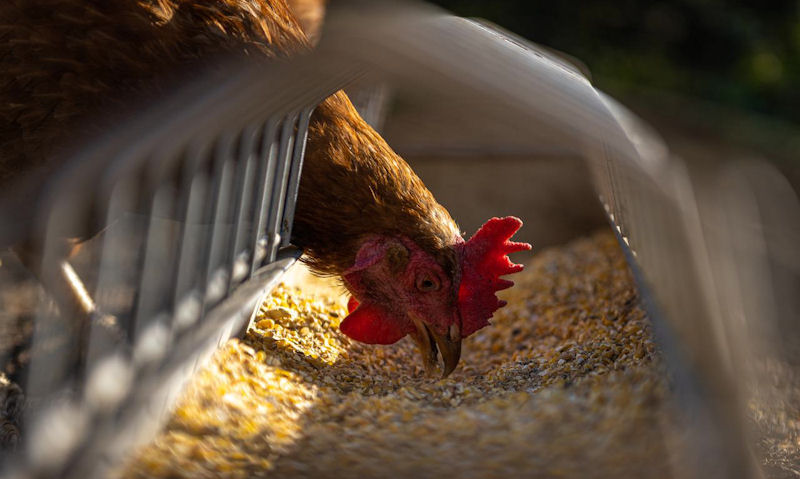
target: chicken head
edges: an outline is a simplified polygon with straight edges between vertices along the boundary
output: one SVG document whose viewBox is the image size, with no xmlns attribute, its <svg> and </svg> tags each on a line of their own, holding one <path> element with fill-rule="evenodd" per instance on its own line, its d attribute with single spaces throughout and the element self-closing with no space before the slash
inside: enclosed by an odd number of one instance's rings
<svg viewBox="0 0 800 479">
<path fill-rule="evenodd" d="M 410 334 L 419 347 L 426 371 L 430 374 L 435 370 L 439 351 L 442 357 L 442 374 L 444 378 L 454 370 L 460 360 L 461 340 L 488 324 L 493 312 L 506 303 L 497 298 L 494 292 L 511 287 L 514 283 L 499 276 L 521 271 L 522 266 L 511 262 L 506 254 L 532 248 L 529 244 L 508 241 L 523 223 L 517 217 L 491 218 L 468 242 L 457 236 L 451 245 L 457 264 L 453 271 L 443 267 L 436 259 L 435 255 L 420 248 L 412 239 L 402 236 L 373 236 L 365 240 L 358 251 L 354 264 L 341 276 L 353 296 L 348 304 L 349 314 L 340 325 L 341 331 L 353 339 L 370 344 L 391 344 Z"/>
</svg>

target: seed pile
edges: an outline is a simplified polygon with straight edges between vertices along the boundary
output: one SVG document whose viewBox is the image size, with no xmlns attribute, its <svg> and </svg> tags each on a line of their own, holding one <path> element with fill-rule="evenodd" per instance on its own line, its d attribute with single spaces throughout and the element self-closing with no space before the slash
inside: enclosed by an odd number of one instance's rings
<svg viewBox="0 0 800 479">
<path fill-rule="evenodd" d="M 755 449 L 760 457 L 765 476 L 774 479 L 800 479 L 800 367 L 787 361 L 780 361 L 773 358 L 762 360 L 758 365 L 757 371 L 759 375 L 760 384 L 755 393 L 748 402 L 747 407 L 754 428 L 756 440 Z"/>
<path fill-rule="evenodd" d="M 668 389 L 645 315 L 615 237 L 606 232 L 534 255 L 523 272 L 512 277 L 517 285 L 502 296 L 509 304 L 494 315 L 493 324 L 464 340 L 461 364 L 447 380 L 425 378 L 414 342 L 409 337 L 392 346 L 371 346 L 350 341 L 337 330 L 346 313 L 343 295 L 312 297 L 298 289 L 282 285 L 261 307 L 256 324 L 243 341 L 230 341 L 189 387 L 163 433 L 128 462 L 124 477 L 530 477 L 669 477 L 675 472 L 669 445 L 671 417 L 666 404 Z"/>
</svg>

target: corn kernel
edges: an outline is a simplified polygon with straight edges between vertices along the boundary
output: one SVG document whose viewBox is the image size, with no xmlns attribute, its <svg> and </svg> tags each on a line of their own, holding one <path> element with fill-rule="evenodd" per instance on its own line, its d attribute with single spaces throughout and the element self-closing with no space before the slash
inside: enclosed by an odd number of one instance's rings
<svg viewBox="0 0 800 479">
<path fill-rule="evenodd" d="M 536 254 L 524 272 L 514 276 L 516 286 L 501 295 L 510 304 L 496 312 L 491 325 L 464 340 L 461 364 L 448 379 L 425 378 L 414 342 L 408 338 L 388 347 L 352 342 L 337 329 L 347 312 L 338 294 L 315 296 L 282 283 L 259 309 L 255 326 L 243 340 L 231 340 L 188 388 L 163 434 L 129 461 L 124 477 L 239 477 L 270 475 L 277 477 L 383 477 L 394 472 L 401 476 L 510 477 L 530 475 L 580 477 L 585 476 L 658 477 L 667 475 L 670 465 L 663 425 L 674 423 L 666 398 L 668 389 L 646 315 L 636 304 L 625 306 L 637 294 L 623 257 L 612 234 L 606 233 Z M 200 448 L 202 459 L 192 459 L 180 454 L 178 443 Z"/>
</svg>

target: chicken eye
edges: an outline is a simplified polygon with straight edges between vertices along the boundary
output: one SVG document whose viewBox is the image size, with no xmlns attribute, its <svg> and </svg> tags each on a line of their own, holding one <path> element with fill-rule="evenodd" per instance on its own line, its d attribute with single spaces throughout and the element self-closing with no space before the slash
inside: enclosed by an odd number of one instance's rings
<svg viewBox="0 0 800 479">
<path fill-rule="evenodd" d="M 439 282 L 436 278 L 429 276 L 425 275 L 417 278 L 416 284 L 417 290 L 424 292 L 430 292 L 437 291 L 440 286 Z"/>
</svg>

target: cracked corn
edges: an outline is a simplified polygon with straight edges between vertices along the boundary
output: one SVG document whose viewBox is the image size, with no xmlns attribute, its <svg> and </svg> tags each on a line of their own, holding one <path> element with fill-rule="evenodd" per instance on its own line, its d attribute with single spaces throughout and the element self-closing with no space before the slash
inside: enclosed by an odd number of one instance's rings
<svg viewBox="0 0 800 479">
<path fill-rule="evenodd" d="M 124 477 L 453 477 L 609 477 L 671 477 L 668 430 L 671 419 L 665 404 L 667 388 L 646 318 L 621 253 L 611 233 L 602 233 L 534 255 L 524 272 L 513 277 L 517 285 L 503 294 L 509 305 L 495 313 L 492 325 L 465 339 L 460 367 L 446 380 L 425 378 L 414 343 L 407 338 L 392 346 L 373 346 L 352 342 L 337 330 L 346 313 L 343 295 L 310 296 L 299 289 L 281 285 L 261 308 L 254 326 L 244 340 L 231 340 L 188 388 L 164 431 L 155 441 L 138 452 L 126 465 Z"/>
</svg>

